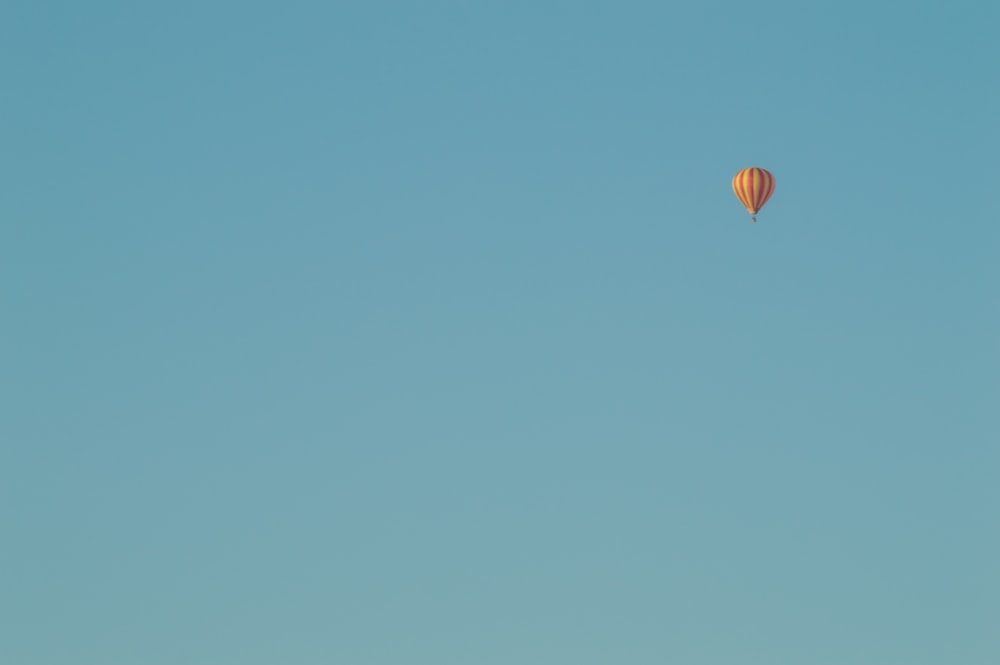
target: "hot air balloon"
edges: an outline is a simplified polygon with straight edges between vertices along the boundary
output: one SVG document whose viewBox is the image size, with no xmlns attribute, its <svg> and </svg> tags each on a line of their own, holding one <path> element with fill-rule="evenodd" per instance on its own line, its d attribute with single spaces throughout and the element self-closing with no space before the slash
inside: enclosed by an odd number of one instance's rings
<svg viewBox="0 0 1000 665">
<path fill-rule="evenodd" d="M 775 186 L 775 179 L 766 169 L 753 167 L 741 170 L 734 177 L 732 183 L 734 193 L 750 214 L 752 221 L 756 223 L 756 215 L 773 193 Z"/>
</svg>

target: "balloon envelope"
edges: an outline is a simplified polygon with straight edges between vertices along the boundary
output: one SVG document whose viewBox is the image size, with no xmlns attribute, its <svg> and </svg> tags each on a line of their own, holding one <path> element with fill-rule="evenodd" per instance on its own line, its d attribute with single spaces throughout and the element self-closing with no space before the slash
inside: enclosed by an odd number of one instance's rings
<svg viewBox="0 0 1000 665">
<path fill-rule="evenodd" d="M 742 170 L 735 175 L 732 182 L 733 190 L 736 196 L 752 216 L 756 215 L 773 193 L 775 186 L 775 180 L 771 173 L 764 169 L 755 167 L 751 167 Z M 756 221 L 755 216 L 752 221 Z"/>
</svg>

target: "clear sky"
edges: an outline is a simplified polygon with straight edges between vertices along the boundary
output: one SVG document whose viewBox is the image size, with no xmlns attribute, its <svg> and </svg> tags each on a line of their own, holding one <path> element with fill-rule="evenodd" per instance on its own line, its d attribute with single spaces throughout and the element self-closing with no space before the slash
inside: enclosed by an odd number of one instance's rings
<svg viewBox="0 0 1000 665">
<path fill-rule="evenodd" d="M 7 0 L 0 10 L 0 178 L 0 662 L 16 665 L 843 665 L 995 665 L 1000 659 L 1000 233 L 996 206 L 1000 104 L 997 2 L 569 2 L 72 1 Z M 732 174 L 753 165 L 775 174 L 777 191 L 754 225 L 730 191 Z"/>
</svg>

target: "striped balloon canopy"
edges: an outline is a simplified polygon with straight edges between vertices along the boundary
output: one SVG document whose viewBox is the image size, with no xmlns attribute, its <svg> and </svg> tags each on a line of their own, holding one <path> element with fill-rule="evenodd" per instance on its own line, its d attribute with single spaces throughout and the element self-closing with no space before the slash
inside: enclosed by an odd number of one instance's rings
<svg viewBox="0 0 1000 665">
<path fill-rule="evenodd" d="M 732 183 L 734 193 L 750 214 L 753 222 L 756 222 L 756 215 L 772 195 L 775 187 L 775 180 L 771 173 L 761 168 L 753 167 L 741 170 L 734 177 Z"/>
</svg>

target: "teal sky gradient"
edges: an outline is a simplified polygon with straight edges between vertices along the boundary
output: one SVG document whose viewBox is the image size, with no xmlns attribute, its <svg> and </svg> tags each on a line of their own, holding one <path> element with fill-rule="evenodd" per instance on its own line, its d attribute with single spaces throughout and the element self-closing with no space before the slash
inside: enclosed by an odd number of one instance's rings
<svg viewBox="0 0 1000 665">
<path fill-rule="evenodd" d="M 1000 6 L 992 2 L 463 2 L 7 1 L 0 10 L 0 70 L 3 82 L 0 219 L 0 662 L 23 665 L 942 665 L 996 665 L 1000 660 L 1000 229 L 997 220 Z M 745 166 L 767 167 L 778 180 L 774 196 L 753 225 L 729 188 L 732 175 Z"/>
</svg>

